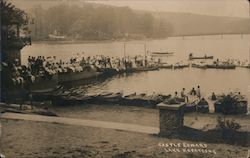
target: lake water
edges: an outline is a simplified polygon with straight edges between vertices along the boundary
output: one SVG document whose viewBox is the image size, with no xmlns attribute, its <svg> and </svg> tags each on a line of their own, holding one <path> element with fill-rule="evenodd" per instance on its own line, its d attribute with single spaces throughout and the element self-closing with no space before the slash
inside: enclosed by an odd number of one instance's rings
<svg viewBox="0 0 250 158">
<path fill-rule="evenodd" d="M 188 90 L 200 84 L 202 95 L 207 96 L 211 95 L 212 92 L 218 93 L 227 92 L 234 90 L 239 90 L 250 99 L 250 69 L 238 68 L 234 70 L 216 70 L 210 69 L 206 70 L 191 68 L 187 68 L 182 70 L 163 70 L 148 72 L 138 73 L 130 75 L 116 76 L 108 79 L 103 82 L 91 86 L 88 90 L 92 92 L 109 91 L 113 92 L 122 91 L 126 94 L 134 92 L 152 94 L 153 92 L 160 93 L 172 94 L 176 91 L 180 91 L 184 87 Z M 130 41 L 126 42 L 125 51 L 125 55 L 144 55 L 144 47 L 146 42 L 146 49 L 150 51 L 166 51 L 175 52 L 174 56 L 163 59 L 171 64 L 180 61 L 187 61 L 188 54 L 192 52 L 195 56 L 212 55 L 222 60 L 231 58 L 243 60 L 249 59 L 250 39 L 250 35 L 244 35 L 243 38 L 239 35 L 224 35 L 222 39 L 221 36 L 185 37 L 184 39 L 181 37 L 177 37 L 160 40 L 134 41 Z M 84 52 L 84 56 L 93 56 L 99 54 L 110 56 L 114 56 L 124 57 L 124 42 L 90 42 L 88 43 L 45 43 L 33 44 L 24 48 L 22 51 L 22 63 L 25 64 L 29 55 L 36 56 L 40 55 L 45 56 L 55 56 L 59 59 L 66 60 L 80 53 Z M 82 87 L 78 85 L 80 89 Z"/>
</svg>

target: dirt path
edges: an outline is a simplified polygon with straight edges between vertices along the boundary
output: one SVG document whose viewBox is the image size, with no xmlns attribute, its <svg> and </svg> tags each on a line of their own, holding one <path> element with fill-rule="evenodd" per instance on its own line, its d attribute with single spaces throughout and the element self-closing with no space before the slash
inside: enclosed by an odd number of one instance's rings
<svg viewBox="0 0 250 158">
<path fill-rule="evenodd" d="M 38 115 L 23 114 L 9 113 L 6 113 L 2 114 L 1 118 L 6 119 L 18 120 L 35 121 L 41 122 L 56 123 L 71 125 L 74 125 L 92 127 L 105 128 L 119 130 L 134 132 L 144 133 L 149 134 L 155 134 L 159 133 L 159 129 L 154 127 L 138 125 L 134 124 L 123 123 L 119 123 L 103 121 L 88 120 L 71 118 L 59 117 L 44 116 Z"/>
</svg>

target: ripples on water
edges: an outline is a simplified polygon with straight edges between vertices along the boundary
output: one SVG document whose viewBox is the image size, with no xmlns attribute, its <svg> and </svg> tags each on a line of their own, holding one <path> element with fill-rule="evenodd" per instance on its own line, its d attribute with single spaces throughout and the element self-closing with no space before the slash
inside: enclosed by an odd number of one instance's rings
<svg viewBox="0 0 250 158">
<path fill-rule="evenodd" d="M 238 90 L 250 98 L 250 69 L 237 68 L 234 70 L 217 70 L 211 69 L 205 70 L 193 68 L 187 68 L 182 70 L 163 70 L 115 76 L 104 80 L 97 79 L 88 81 L 80 82 L 77 84 L 67 86 L 86 92 L 93 93 L 98 93 L 104 91 L 108 91 L 115 92 L 122 91 L 126 94 L 135 92 L 152 94 L 153 92 L 170 94 L 180 90 L 184 87 L 188 90 L 199 85 L 201 86 L 201 91 L 204 96 L 208 96 L 213 92 L 217 93 L 228 92 L 234 90 Z M 147 50 L 152 51 L 166 51 L 175 52 L 174 56 L 166 58 L 163 60 L 169 63 L 174 63 L 182 60 L 186 61 L 190 52 L 194 53 L 195 56 L 212 55 L 222 60 L 230 58 L 238 59 L 242 60 L 249 59 L 250 37 L 249 35 L 244 35 L 242 40 L 240 35 L 228 35 L 221 39 L 221 36 L 212 36 L 198 37 L 172 38 L 161 40 L 150 40 L 146 41 Z M 78 53 L 85 52 L 84 56 L 93 56 L 99 54 L 103 54 L 109 56 L 116 56 L 123 57 L 124 53 L 124 42 L 97 42 L 93 43 L 53 44 L 44 43 L 36 44 L 25 47 L 22 51 L 22 62 L 25 64 L 29 55 L 36 56 L 40 55 L 45 56 L 57 56 L 57 59 L 67 60 Z M 126 43 L 126 55 L 143 55 L 145 41 L 130 41 Z M 90 83 L 87 86 L 86 83 Z"/>
</svg>

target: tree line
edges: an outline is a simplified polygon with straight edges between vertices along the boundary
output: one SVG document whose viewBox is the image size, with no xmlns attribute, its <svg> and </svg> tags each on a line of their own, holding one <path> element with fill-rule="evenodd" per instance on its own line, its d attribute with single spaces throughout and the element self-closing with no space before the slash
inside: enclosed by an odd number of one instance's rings
<svg viewBox="0 0 250 158">
<path fill-rule="evenodd" d="M 172 31 L 171 25 L 170 25 L 164 20 L 159 18 L 155 18 L 150 12 L 143 12 L 135 11 L 127 7 L 114 7 L 102 5 L 95 5 L 86 3 L 84 6 L 78 6 L 60 5 L 45 9 L 40 6 L 36 6 L 29 11 L 30 19 L 29 27 L 31 31 L 31 36 L 33 40 L 48 40 L 50 34 L 53 34 L 67 37 L 67 39 L 90 40 L 109 40 L 127 38 L 131 39 L 152 38 L 163 38 L 171 35 Z"/>
</svg>

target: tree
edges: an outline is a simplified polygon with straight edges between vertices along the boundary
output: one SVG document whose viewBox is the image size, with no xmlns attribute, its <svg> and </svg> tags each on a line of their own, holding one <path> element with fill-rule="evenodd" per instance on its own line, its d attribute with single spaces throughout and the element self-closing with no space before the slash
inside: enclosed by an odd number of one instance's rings
<svg viewBox="0 0 250 158">
<path fill-rule="evenodd" d="M 27 14 L 23 11 L 17 8 L 12 4 L 9 2 L 1 0 L 1 25 L 2 47 L 4 49 L 14 46 L 16 41 L 21 39 L 20 36 L 20 31 L 28 31 L 27 24 L 28 26 L 28 19 Z M 19 43 L 18 47 L 21 48 L 25 46 L 27 41 L 23 40 L 23 44 Z"/>
</svg>

